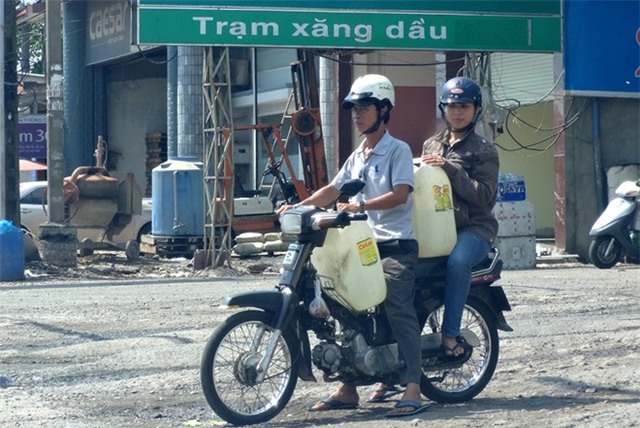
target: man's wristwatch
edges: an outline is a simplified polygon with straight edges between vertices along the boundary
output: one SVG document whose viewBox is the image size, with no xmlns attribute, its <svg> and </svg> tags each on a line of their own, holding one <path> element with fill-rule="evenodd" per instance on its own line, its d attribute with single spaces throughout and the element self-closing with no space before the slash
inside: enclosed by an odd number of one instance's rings
<svg viewBox="0 0 640 428">
<path fill-rule="evenodd" d="M 364 213 L 365 211 L 365 201 L 360 201 L 359 204 L 359 211 L 360 213 Z"/>
</svg>

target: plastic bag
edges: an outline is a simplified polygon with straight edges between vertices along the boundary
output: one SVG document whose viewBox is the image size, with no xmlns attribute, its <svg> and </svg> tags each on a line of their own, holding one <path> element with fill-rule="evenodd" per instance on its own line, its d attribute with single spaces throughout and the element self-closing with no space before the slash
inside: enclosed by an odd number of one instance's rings
<svg viewBox="0 0 640 428">
<path fill-rule="evenodd" d="M 309 310 L 312 316 L 319 318 L 326 318 L 330 316 L 330 312 L 321 294 L 321 287 L 320 282 L 318 278 L 315 279 L 314 286 L 315 297 L 310 305 Z"/>
<path fill-rule="evenodd" d="M 7 220 L 0 220 L 0 234 L 3 234 L 16 233 L 18 230 L 13 224 L 11 221 Z"/>
</svg>

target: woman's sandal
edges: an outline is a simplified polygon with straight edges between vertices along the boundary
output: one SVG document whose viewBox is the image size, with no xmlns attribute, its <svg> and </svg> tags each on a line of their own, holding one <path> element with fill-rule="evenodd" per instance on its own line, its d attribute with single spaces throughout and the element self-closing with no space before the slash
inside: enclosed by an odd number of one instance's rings
<svg viewBox="0 0 640 428">
<path fill-rule="evenodd" d="M 452 348 L 444 344 L 444 343 L 440 345 L 440 354 L 438 358 L 442 361 L 447 362 L 457 362 L 463 360 L 469 356 L 472 348 L 466 341 L 462 336 L 456 336 L 456 343 Z M 455 354 L 460 348 L 463 352 L 458 355 Z"/>
</svg>

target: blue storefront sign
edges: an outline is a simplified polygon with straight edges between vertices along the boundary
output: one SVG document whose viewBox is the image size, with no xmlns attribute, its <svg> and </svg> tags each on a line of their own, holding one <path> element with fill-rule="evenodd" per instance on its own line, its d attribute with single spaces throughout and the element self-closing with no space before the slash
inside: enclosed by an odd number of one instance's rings
<svg viewBox="0 0 640 428">
<path fill-rule="evenodd" d="M 568 95 L 589 96 L 624 97 L 640 98 L 640 2 L 625 0 L 572 0 L 564 2 L 565 78 L 565 90 Z"/>
<path fill-rule="evenodd" d="M 21 158 L 29 159 L 34 158 L 47 158 L 47 149 L 46 128 L 47 130 L 46 118 L 44 115 L 30 116 L 21 117 L 18 125 L 19 143 L 19 154 Z"/>
</svg>

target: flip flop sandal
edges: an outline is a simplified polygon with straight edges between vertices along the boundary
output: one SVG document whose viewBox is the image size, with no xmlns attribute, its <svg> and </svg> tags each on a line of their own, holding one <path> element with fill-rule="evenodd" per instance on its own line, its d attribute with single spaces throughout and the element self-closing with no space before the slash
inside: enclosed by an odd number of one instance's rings
<svg viewBox="0 0 640 428">
<path fill-rule="evenodd" d="M 445 362 L 458 362 L 463 360 L 469 356 L 472 348 L 461 335 L 455 338 L 457 342 L 455 346 L 449 347 L 443 344 L 440 345 L 440 354 L 438 357 L 439 360 Z M 458 349 L 460 349 L 464 352 L 458 355 L 454 355 Z"/>
<path fill-rule="evenodd" d="M 416 415 L 426 410 L 429 406 L 429 404 L 424 404 L 418 400 L 401 400 L 395 405 L 393 409 L 387 412 L 384 416 L 388 418 L 393 418 L 409 416 Z M 411 410 L 405 411 L 400 411 L 401 408 L 411 408 Z"/>
<path fill-rule="evenodd" d="M 390 398 L 404 392 L 404 389 L 392 385 L 392 386 L 383 387 L 376 390 L 371 394 L 367 402 L 371 403 L 375 403 L 386 402 Z"/>
<path fill-rule="evenodd" d="M 319 402 L 307 408 L 310 411 L 316 412 L 321 411 L 343 410 L 354 409 L 360 405 L 357 403 L 345 403 L 341 401 L 334 399 L 330 397 L 326 397 Z M 313 408 L 318 404 L 320 404 L 321 402 L 323 406 L 320 408 Z"/>
</svg>

